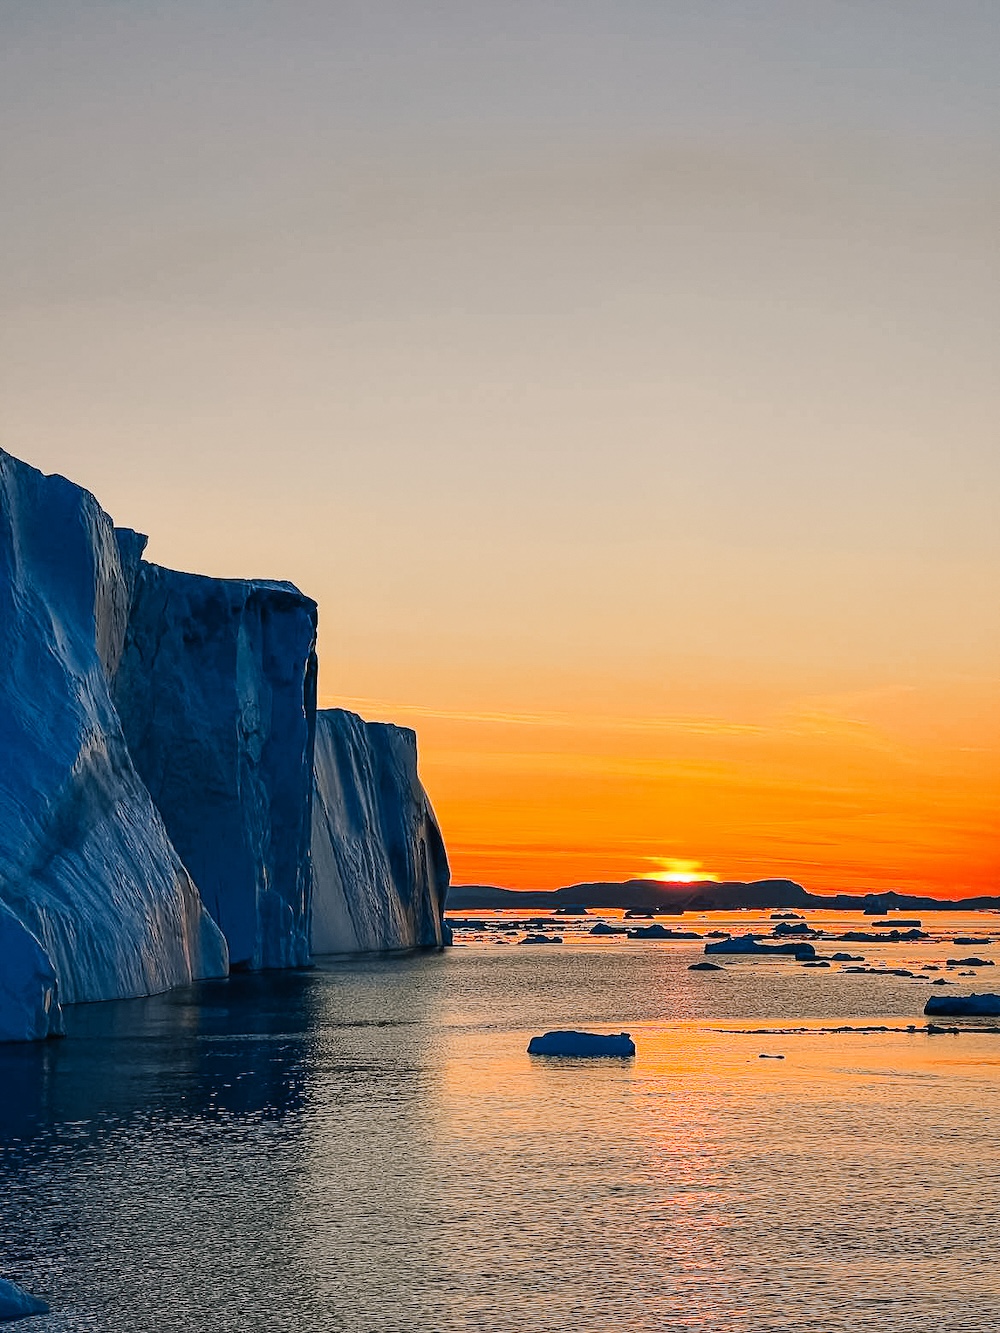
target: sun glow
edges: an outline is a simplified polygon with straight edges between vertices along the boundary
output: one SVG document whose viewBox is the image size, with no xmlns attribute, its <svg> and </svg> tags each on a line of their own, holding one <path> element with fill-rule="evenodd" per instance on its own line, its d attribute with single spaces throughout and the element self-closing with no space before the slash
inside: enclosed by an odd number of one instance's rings
<svg viewBox="0 0 1000 1333">
<path fill-rule="evenodd" d="M 718 882 L 719 876 L 703 869 L 701 861 L 670 858 L 649 858 L 660 869 L 642 875 L 641 878 L 670 883 L 686 883 L 700 881 L 709 881 Z"/>
</svg>

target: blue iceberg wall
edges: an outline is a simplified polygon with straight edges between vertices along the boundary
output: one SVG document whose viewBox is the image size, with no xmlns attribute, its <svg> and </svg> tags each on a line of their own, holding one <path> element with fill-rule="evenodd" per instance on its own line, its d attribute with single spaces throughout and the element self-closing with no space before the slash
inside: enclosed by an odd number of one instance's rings
<svg viewBox="0 0 1000 1333">
<path fill-rule="evenodd" d="M 0 906 L 0 1040 L 35 1039 L 60 1030 L 59 1003 L 144 995 L 201 977 L 225 975 L 227 951 L 133 764 L 110 692 L 125 642 L 131 588 L 143 542 L 136 534 L 121 533 L 121 546 L 110 519 L 90 494 L 61 477 L 44 475 L 0 450 Z"/>
<path fill-rule="evenodd" d="M 227 938 L 232 967 L 256 969 L 302 965 L 309 960 L 310 831 L 316 667 L 316 604 L 288 583 L 215 579 L 180 573 L 144 563 L 138 571 L 116 688 L 116 699 L 133 760 L 207 906 Z"/>
<path fill-rule="evenodd" d="M 215 579 L 171 571 L 143 561 L 144 536 L 115 526 L 91 494 L 59 476 L 46 476 L 0 450 L 0 1041 L 39 1039 L 61 1031 L 61 1004 L 141 996 L 239 968 L 299 967 L 315 952 L 351 952 L 440 946 L 448 939 L 442 913 L 450 874 L 441 834 L 418 775 L 414 732 L 335 710 L 316 713 L 316 605 L 288 583 Z"/>
<path fill-rule="evenodd" d="M 432 808 L 418 777 L 416 737 L 412 730 L 381 723 L 369 723 L 345 710 L 323 710 L 317 713 L 312 846 L 313 880 L 312 946 L 316 954 L 442 946 L 448 939 L 442 915 L 450 876 L 445 848 Z"/>
</svg>

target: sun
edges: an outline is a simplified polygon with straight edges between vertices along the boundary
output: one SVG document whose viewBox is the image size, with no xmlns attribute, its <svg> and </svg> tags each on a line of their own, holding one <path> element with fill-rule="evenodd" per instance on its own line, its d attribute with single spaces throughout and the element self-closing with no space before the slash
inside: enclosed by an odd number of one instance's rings
<svg viewBox="0 0 1000 1333">
<path fill-rule="evenodd" d="M 704 869 L 700 861 L 672 858 L 657 858 L 649 858 L 659 869 L 644 874 L 640 878 L 669 883 L 687 883 L 699 881 L 709 881 L 718 882 L 719 876 Z"/>
</svg>

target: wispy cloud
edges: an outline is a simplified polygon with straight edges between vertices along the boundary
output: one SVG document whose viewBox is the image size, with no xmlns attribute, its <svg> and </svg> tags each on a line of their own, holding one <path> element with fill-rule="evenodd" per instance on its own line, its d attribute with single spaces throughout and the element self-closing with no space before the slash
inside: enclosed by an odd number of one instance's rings
<svg viewBox="0 0 1000 1333">
<path fill-rule="evenodd" d="M 678 715 L 642 717 L 561 711 L 521 712 L 452 710 L 361 696 L 329 695 L 321 699 L 322 707 L 347 707 L 382 718 L 419 717 L 473 724 L 545 727 L 577 730 L 590 729 L 639 732 L 672 732 L 709 735 L 766 735 L 772 728 L 757 723 L 739 722 L 712 716 L 690 716 Z"/>
</svg>

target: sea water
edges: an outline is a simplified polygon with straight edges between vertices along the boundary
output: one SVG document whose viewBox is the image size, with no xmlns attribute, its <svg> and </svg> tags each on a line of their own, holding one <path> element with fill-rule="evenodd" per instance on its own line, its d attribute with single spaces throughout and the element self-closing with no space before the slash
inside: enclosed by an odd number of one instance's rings
<svg viewBox="0 0 1000 1333">
<path fill-rule="evenodd" d="M 934 940 L 883 946 L 821 944 L 905 967 L 942 966 L 921 980 L 804 968 L 792 959 L 722 959 L 724 972 L 690 972 L 703 943 L 588 939 L 589 919 L 560 923 L 563 945 L 501 946 L 487 933 L 443 954 L 321 962 L 314 970 L 211 982 L 145 1001 L 79 1006 L 68 1012 L 68 1039 L 40 1047 L 0 1049 L 0 1271 L 51 1302 L 53 1314 L 22 1325 L 52 1333 L 135 1333 L 324 1330 L 364 1333 L 471 1330 L 774 1333 L 983 1333 L 1000 1328 L 1000 1021 L 951 1022 L 960 1033 L 928 1035 L 921 1010 L 928 995 L 1000 988 L 988 967 L 972 980 L 945 969 L 955 933 L 990 935 L 1000 916 L 922 918 Z M 525 1054 L 529 1036 L 556 1026 L 632 1032 L 639 1052 L 633 1060 L 534 1059 Z M 764 916 L 665 918 L 668 927 L 769 929 Z M 873 929 L 870 921 L 809 913 L 811 924 Z M 1000 959 L 996 945 L 963 952 Z"/>
</svg>

